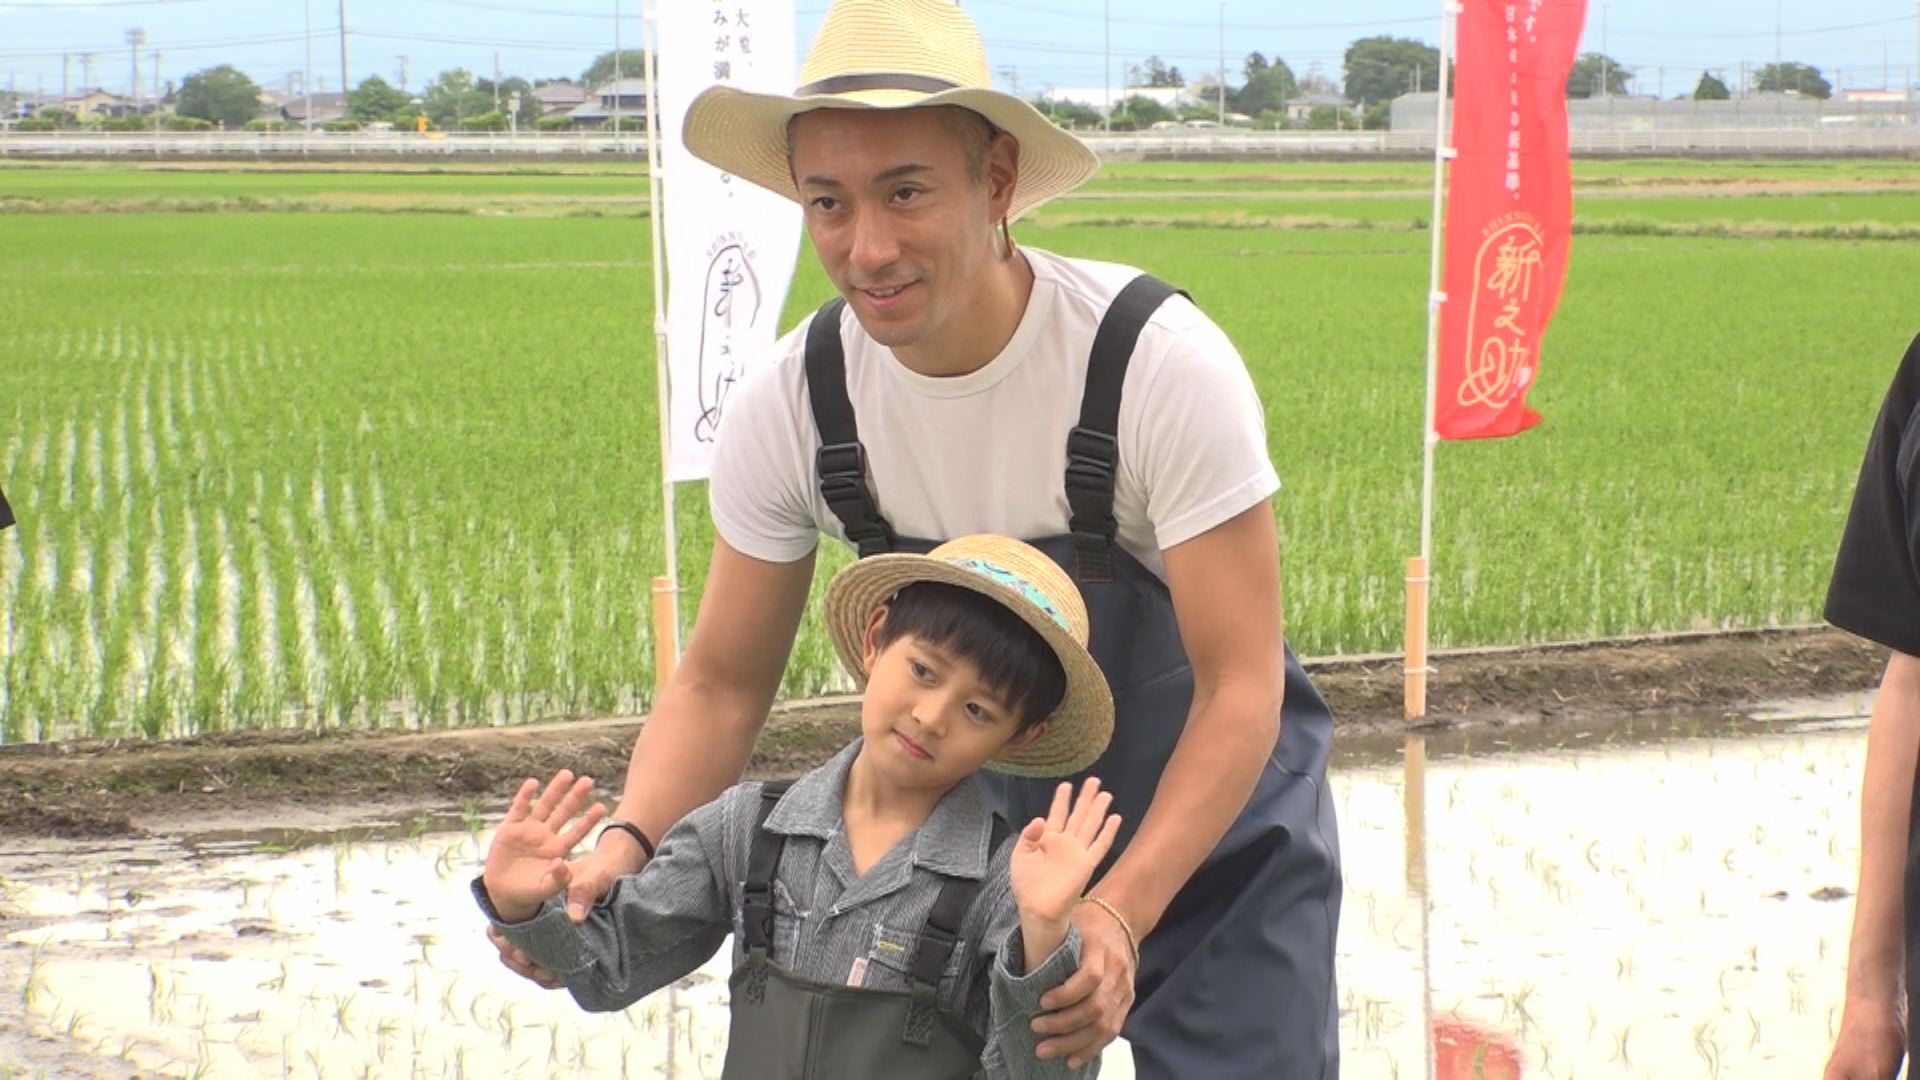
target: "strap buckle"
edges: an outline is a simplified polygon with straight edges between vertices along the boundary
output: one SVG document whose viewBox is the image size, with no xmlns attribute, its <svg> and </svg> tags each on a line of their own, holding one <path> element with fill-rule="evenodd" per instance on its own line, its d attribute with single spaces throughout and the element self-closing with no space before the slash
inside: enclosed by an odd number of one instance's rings
<svg viewBox="0 0 1920 1080">
<path fill-rule="evenodd" d="M 768 953 L 773 939 L 774 917 L 771 885 L 748 881 L 743 888 L 743 928 L 748 953 L 763 956 Z"/>
<path fill-rule="evenodd" d="M 822 445 L 816 453 L 816 473 L 823 482 L 833 479 L 864 479 L 867 473 L 867 458 L 863 443 L 856 441 Z"/>
<path fill-rule="evenodd" d="M 822 496 L 841 523 L 847 539 L 856 545 L 860 557 L 892 551 L 894 538 L 891 527 L 879 513 L 867 486 L 868 458 L 862 442 L 854 441 L 822 445 L 816 454 L 816 474 Z"/>
</svg>

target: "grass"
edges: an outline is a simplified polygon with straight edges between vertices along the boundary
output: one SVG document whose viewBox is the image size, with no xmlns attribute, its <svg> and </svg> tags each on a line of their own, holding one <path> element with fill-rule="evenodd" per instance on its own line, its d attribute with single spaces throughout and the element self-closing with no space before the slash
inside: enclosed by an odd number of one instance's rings
<svg viewBox="0 0 1920 1080">
<path fill-rule="evenodd" d="M 38 213 L 6 215 L 0 276 L 0 479 L 23 523 L 0 540 L 0 741 L 289 725 L 441 726 L 642 708 L 652 680 L 647 584 L 662 566 L 647 223 L 620 209 L 646 193 L 639 173 L 586 168 L 224 172 L 63 166 L 0 169 L 0 201 L 34 199 Z M 1920 192 L 1886 163 L 1697 163 L 1580 163 L 1580 238 L 1534 402 L 1547 422 L 1522 439 L 1440 448 L 1434 643 L 1445 646 L 1813 621 L 1868 425 L 1913 324 L 1898 284 L 1920 276 L 1920 251 L 1908 244 L 1799 235 L 1920 219 Z M 1278 501 L 1291 642 L 1309 656 L 1397 647 L 1403 559 L 1416 549 L 1427 248 L 1419 162 L 1116 167 L 1081 200 L 1058 203 L 1018 230 L 1029 246 L 1141 266 L 1187 287 L 1239 344 L 1266 402 L 1270 447 L 1286 486 Z M 677 493 L 683 584 L 697 598 L 712 537 L 700 484 Z M 811 616 L 789 669 L 786 692 L 801 695 L 834 684 L 830 650 Z M 305 200 L 345 212 L 155 212 L 152 199 Z M 819 266 L 803 252 L 787 325 L 829 294 Z M 1328 228 L 1226 228 L 1222 216 L 1299 210 Z M 1185 220 L 1174 230 L 1071 224 L 1074 214 Z M 610 209 L 604 220 L 550 216 L 554 203 Z M 75 214 L 102 199 L 148 210 Z M 1775 188 L 1733 195 L 1724 180 Z M 1222 198 L 1165 198 L 1207 186 Z"/>
</svg>

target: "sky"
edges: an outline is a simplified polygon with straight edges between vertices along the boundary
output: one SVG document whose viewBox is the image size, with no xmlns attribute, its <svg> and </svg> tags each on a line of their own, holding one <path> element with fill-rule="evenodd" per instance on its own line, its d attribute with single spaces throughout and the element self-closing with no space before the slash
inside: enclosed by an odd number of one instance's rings
<svg viewBox="0 0 1920 1080">
<path fill-rule="evenodd" d="M 147 33 L 139 58 L 142 93 L 151 94 L 154 51 L 159 51 L 162 85 L 204 68 L 231 62 L 268 89 L 289 89 L 304 66 L 310 1 L 315 89 L 339 89 L 341 3 L 346 7 L 349 76 L 356 83 L 373 73 L 399 84 L 404 56 L 409 89 L 416 92 L 440 71 L 463 66 L 484 77 L 495 71 L 530 78 L 575 77 L 614 42 L 616 0 L 19 0 L 0 0 L 0 77 L 20 92 L 61 92 L 65 54 L 68 87 L 83 84 L 81 53 L 93 52 L 92 83 L 124 94 L 132 76 L 126 32 L 138 27 Z M 1103 62 L 1109 62 L 1117 86 L 1125 66 L 1155 54 L 1191 79 L 1219 70 L 1222 41 L 1230 73 L 1253 51 L 1282 58 L 1300 75 L 1315 73 L 1338 80 L 1345 47 L 1355 38 L 1382 34 L 1438 41 L 1439 0 L 1344 0 L 1339 5 L 1280 0 L 1027 0 L 963 0 L 983 34 L 997 86 L 1031 96 L 1048 88 L 1103 86 Z M 1634 92 L 1673 95 L 1689 90 L 1703 69 L 1723 71 L 1732 86 L 1744 62 L 1756 67 L 1779 58 L 1814 64 L 1838 87 L 1899 87 L 1920 72 L 1920 0 L 1590 0 L 1581 50 L 1604 51 L 1635 72 Z M 804 53 L 829 0 L 796 0 L 796 40 Z M 619 0 L 621 45 L 636 49 L 642 38 L 641 0 Z"/>
</svg>

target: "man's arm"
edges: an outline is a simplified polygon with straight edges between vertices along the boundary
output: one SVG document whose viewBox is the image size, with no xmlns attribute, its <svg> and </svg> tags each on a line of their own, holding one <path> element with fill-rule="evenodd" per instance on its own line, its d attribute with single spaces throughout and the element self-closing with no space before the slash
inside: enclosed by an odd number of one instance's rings
<svg viewBox="0 0 1920 1080">
<path fill-rule="evenodd" d="M 716 535 L 707 581 L 692 634 L 674 676 L 662 692 L 637 738 L 615 817 L 636 823 L 650 838 L 659 838 L 693 808 L 709 801 L 739 779 L 773 703 L 803 613 L 813 574 L 813 554 L 790 563 L 770 563 L 742 554 Z M 595 850 L 617 860 L 619 872 L 634 872 L 645 861 L 637 843 L 616 830 Z"/>
<path fill-rule="evenodd" d="M 1283 626 L 1276 532 L 1270 500 L 1264 499 L 1228 521 L 1164 552 L 1166 575 L 1184 647 L 1194 672 L 1195 691 L 1187 722 L 1146 815 L 1124 853 L 1091 892 L 1119 911 L 1138 938 L 1149 934 L 1169 904 L 1242 811 L 1277 743 L 1285 676 Z M 1037 1021 L 1037 1030 L 1057 1036 L 1041 1046 L 1042 1054 L 1068 1053 L 1076 1062 L 1116 1036 L 1132 999 L 1133 961 L 1118 921 L 1090 903 L 1076 910 L 1075 921 L 1084 938 L 1082 967 L 1074 978 L 1042 999 L 1043 1008 L 1062 1010 Z"/>
<path fill-rule="evenodd" d="M 811 583 L 814 558 L 811 553 L 790 563 L 767 562 L 744 555 L 716 535 L 708 577 L 692 635 L 674 677 L 661 694 L 638 737 L 615 817 L 636 823 L 657 845 L 676 822 L 738 780 L 770 709 L 795 636 Z M 638 871 L 646 860 L 637 842 L 620 830 L 607 831 L 589 854 L 573 864 L 565 902 L 568 916 L 580 923 L 620 876 Z M 507 968 L 550 989 L 563 983 L 491 926 L 487 933 Z"/>
<path fill-rule="evenodd" d="M 1909 839 L 1909 816 L 1920 749 L 1920 658 L 1898 651 L 1892 654 L 1870 722 L 1861 803 L 1861 867 L 1849 953 L 1846 998 L 1841 1025 L 1826 1073 L 1829 1080 L 1892 1076 L 1897 1072 L 1905 1039 L 1904 973 L 1906 946 L 1904 935 L 1905 864 Z"/>
<path fill-rule="evenodd" d="M 1227 522 L 1163 553 L 1167 577 L 1182 640 L 1194 673 L 1195 691 L 1186 727 L 1165 770 L 1147 814 L 1127 848 L 1093 892 L 1120 909 L 1140 937 L 1150 933 L 1173 898 L 1223 836 L 1244 807 L 1277 744 L 1285 676 L 1281 595 L 1275 525 L 1270 500 L 1263 500 Z"/>
</svg>

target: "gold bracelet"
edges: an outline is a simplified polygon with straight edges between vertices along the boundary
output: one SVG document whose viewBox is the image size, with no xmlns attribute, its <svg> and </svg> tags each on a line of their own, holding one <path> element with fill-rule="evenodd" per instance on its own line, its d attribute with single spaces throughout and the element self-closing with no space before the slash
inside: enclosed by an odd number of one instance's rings
<svg viewBox="0 0 1920 1080">
<path fill-rule="evenodd" d="M 1112 905 L 1101 897 L 1088 895 L 1081 898 L 1077 903 L 1090 903 L 1096 905 L 1114 918 L 1121 928 L 1127 939 L 1134 964 L 1137 970 L 1140 960 L 1140 951 L 1138 941 L 1132 928 L 1124 916 Z"/>
</svg>

